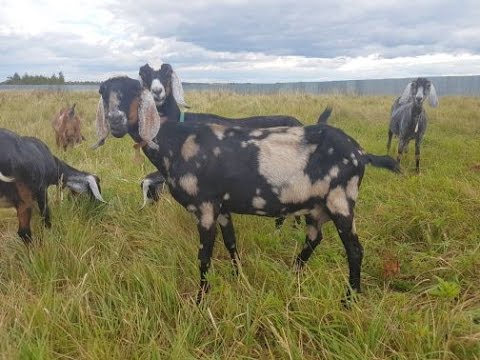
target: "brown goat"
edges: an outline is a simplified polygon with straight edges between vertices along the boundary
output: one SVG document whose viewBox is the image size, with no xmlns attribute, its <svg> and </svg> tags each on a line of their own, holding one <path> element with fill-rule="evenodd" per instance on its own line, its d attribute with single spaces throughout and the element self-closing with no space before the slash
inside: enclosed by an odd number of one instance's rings
<svg viewBox="0 0 480 360">
<path fill-rule="evenodd" d="M 73 104 L 73 106 L 64 108 L 56 115 L 52 122 L 52 125 L 55 131 L 56 143 L 58 147 L 62 147 L 65 152 L 70 145 L 73 149 L 73 146 L 82 142 L 85 138 L 81 134 L 80 128 L 81 126 L 81 121 L 79 117 L 75 114 L 75 108 L 76 104 Z"/>
</svg>

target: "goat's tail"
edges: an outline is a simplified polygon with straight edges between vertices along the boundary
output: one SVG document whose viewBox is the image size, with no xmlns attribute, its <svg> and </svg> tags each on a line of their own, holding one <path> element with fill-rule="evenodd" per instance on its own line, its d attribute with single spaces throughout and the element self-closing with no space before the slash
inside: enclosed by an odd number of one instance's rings
<svg viewBox="0 0 480 360">
<path fill-rule="evenodd" d="M 327 121 L 331 114 L 333 110 L 331 106 L 328 105 L 325 109 L 320 115 L 317 121 L 317 124 L 327 124 Z"/>
<path fill-rule="evenodd" d="M 382 156 L 370 154 L 366 154 L 364 157 L 367 163 L 371 164 L 376 167 L 384 168 L 396 173 L 400 173 L 401 171 L 399 163 L 396 160 L 389 156 Z"/>
</svg>

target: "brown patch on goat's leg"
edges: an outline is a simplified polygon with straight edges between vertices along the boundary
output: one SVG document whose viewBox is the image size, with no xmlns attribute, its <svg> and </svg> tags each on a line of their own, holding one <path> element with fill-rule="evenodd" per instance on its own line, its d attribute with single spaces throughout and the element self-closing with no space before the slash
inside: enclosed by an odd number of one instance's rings
<svg viewBox="0 0 480 360">
<path fill-rule="evenodd" d="M 230 213 L 224 213 L 219 215 L 218 220 L 221 230 L 224 243 L 225 246 L 230 255 L 231 260 L 233 267 L 234 275 L 238 276 L 239 271 L 238 270 L 238 262 L 239 256 L 236 247 L 236 238 L 232 220 Z"/>
<path fill-rule="evenodd" d="M 319 245 L 323 237 L 320 226 L 318 221 L 307 215 L 305 216 L 307 231 L 307 235 L 305 240 L 305 244 L 302 250 L 297 257 L 295 263 L 295 270 L 300 271 L 308 260 L 316 247 Z"/>
<path fill-rule="evenodd" d="M 19 222 L 18 235 L 26 244 L 30 243 L 32 239 L 32 235 L 30 225 L 31 216 L 32 212 L 33 199 L 33 195 L 30 189 L 24 184 L 18 181 L 16 184 L 18 195 L 19 193 L 20 201 L 16 208 L 17 212 L 17 217 Z"/>
</svg>

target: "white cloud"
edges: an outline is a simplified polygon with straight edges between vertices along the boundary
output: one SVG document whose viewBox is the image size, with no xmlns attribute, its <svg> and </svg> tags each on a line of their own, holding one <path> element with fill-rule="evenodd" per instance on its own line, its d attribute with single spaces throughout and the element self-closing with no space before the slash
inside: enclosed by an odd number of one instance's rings
<svg viewBox="0 0 480 360">
<path fill-rule="evenodd" d="M 480 7 L 470 0 L 454 3 L 443 0 L 427 0 L 414 5 L 392 0 L 375 3 L 368 1 L 326 1 L 258 0 L 253 7 L 248 0 L 210 0 L 174 2 L 163 0 L 153 0 L 130 2 L 112 0 L 101 2 L 90 0 L 74 2 L 51 0 L 7 0 L 2 6 L 0 20 L 0 81 L 16 72 L 48 75 L 62 70 L 68 80 L 102 80 L 112 75 L 123 74 L 136 77 L 139 67 L 147 62 L 158 67 L 161 62 L 170 62 L 185 81 L 255 82 L 306 81 L 401 77 L 411 77 L 421 75 L 460 75 L 480 73 L 480 28 L 477 20 L 480 15 Z"/>
</svg>

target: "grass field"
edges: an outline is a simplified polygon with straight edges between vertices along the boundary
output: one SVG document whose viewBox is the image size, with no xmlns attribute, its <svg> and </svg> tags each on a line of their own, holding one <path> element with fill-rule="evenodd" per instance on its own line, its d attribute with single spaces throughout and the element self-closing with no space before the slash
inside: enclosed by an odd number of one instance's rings
<svg viewBox="0 0 480 360">
<path fill-rule="evenodd" d="M 421 175 L 415 176 L 413 146 L 402 162 L 402 176 L 368 166 L 357 205 L 357 230 L 365 251 L 362 283 L 364 291 L 349 311 L 340 306 L 348 272 L 343 246 L 331 223 L 324 226 L 324 239 L 299 277 L 293 272 L 292 262 L 304 243 L 304 229 L 295 229 L 290 220 L 281 231 L 275 231 L 273 219 L 250 216 L 234 216 L 242 266 L 240 278 L 233 277 L 227 252 L 218 238 L 210 278 L 212 289 L 201 308 L 193 303 L 198 284 L 197 251 L 199 243 L 193 218 L 167 194 L 158 204 L 141 210 L 140 179 L 154 168 L 147 160 L 135 162 L 131 138 L 108 139 L 105 146 L 93 152 L 88 146 L 96 141 L 93 124 L 98 93 L 0 92 L 0 126 L 45 140 L 55 154 L 75 167 L 100 175 L 106 205 L 94 205 L 86 199 L 74 199 L 52 187 L 50 193 L 53 227 L 49 231 L 42 227 L 38 211 L 34 215 L 33 232 L 40 241 L 27 249 L 16 235 L 17 223 L 14 209 L 0 210 L 0 359 L 239 359 L 480 359 L 480 98 L 442 97 L 438 109 L 427 108 L 430 120 L 422 150 Z M 328 103 L 335 108 L 329 123 L 346 131 L 371 153 L 385 154 L 389 109 L 394 97 L 313 96 L 300 94 L 252 96 L 218 93 L 187 93 L 187 100 L 194 111 L 218 113 L 227 116 L 281 113 L 295 116 L 311 125 Z M 84 121 L 82 129 L 88 141 L 65 153 L 55 148 L 50 119 L 62 106 L 75 102 Z M 387 268 L 399 261 L 400 272 L 389 272 Z"/>
</svg>

